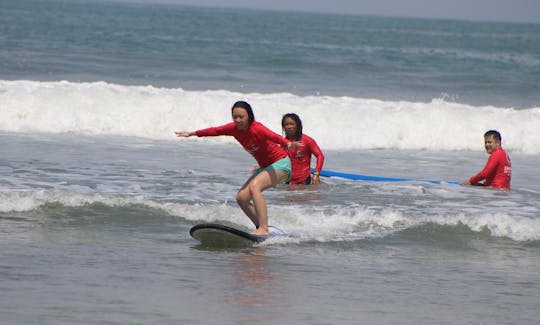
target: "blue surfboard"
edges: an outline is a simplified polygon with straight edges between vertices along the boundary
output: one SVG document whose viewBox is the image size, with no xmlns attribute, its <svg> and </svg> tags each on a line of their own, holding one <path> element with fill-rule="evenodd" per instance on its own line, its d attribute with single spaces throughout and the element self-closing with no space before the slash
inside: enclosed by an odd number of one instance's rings
<svg viewBox="0 0 540 325">
<path fill-rule="evenodd" d="M 337 172 L 329 170 L 320 170 L 320 176 L 325 177 L 336 177 L 353 180 L 373 181 L 378 182 L 395 182 L 418 181 L 427 182 L 435 184 L 449 184 L 458 185 L 460 182 L 452 181 L 428 180 L 421 179 L 401 178 L 383 177 L 377 176 L 373 176 L 358 174 L 347 173 Z M 311 171 L 313 174 L 314 170 L 312 167 Z"/>
</svg>

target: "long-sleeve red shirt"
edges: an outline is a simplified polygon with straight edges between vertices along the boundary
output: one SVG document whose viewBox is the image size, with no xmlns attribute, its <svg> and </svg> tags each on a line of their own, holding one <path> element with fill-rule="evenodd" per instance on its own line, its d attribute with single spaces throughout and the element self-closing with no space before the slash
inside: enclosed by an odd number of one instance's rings
<svg viewBox="0 0 540 325">
<path fill-rule="evenodd" d="M 283 158 L 288 157 L 285 149 L 289 141 L 285 138 L 269 129 L 259 122 L 253 121 L 247 130 L 238 130 L 234 122 L 229 123 L 221 126 L 206 128 L 195 132 L 198 137 L 226 135 L 234 137 L 243 147 L 247 151 L 253 156 L 258 163 L 260 168 L 264 168 Z"/>
<path fill-rule="evenodd" d="M 501 148 L 499 148 L 491 153 L 485 166 L 482 171 L 469 179 L 471 184 L 478 184 L 480 181 L 485 180 L 484 185 L 499 188 L 510 189 L 511 173 L 511 162 L 509 157 L 505 151 Z"/>
<path fill-rule="evenodd" d="M 288 149 L 287 152 L 291 160 L 292 170 L 292 176 L 289 184 L 298 184 L 304 182 L 310 174 L 311 156 L 315 155 L 317 159 L 315 171 L 319 173 L 322 169 L 324 161 L 324 155 L 314 139 L 304 134 L 302 134 L 301 141 L 302 145 L 292 149 Z"/>
</svg>

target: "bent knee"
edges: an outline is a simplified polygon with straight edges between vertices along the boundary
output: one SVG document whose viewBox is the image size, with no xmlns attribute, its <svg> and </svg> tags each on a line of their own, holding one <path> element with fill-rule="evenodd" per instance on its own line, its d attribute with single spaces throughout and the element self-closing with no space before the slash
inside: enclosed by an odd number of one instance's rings
<svg viewBox="0 0 540 325">
<path fill-rule="evenodd" d="M 237 194 L 236 199 L 237 203 L 248 202 L 250 201 L 250 196 L 248 191 L 239 191 Z"/>
<path fill-rule="evenodd" d="M 259 182 L 255 179 L 249 183 L 248 188 L 250 193 L 252 193 L 261 192 L 263 189 L 260 182 Z"/>
</svg>

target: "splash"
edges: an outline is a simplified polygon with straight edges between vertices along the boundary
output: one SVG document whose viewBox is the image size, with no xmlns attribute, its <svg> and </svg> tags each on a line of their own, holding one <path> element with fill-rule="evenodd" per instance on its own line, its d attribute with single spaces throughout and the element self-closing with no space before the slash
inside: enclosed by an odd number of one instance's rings
<svg viewBox="0 0 540 325">
<path fill-rule="evenodd" d="M 400 232 L 417 229 L 429 224 L 457 228 L 465 226 L 473 232 L 483 233 L 487 231 L 490 236 L 508 238 L 518 241 L 540 241 L 540 219 L 513 215 L 500 212 L 495 213 L 471 214 L 466 213 L 452 214 L 443 211 L 433 214 L 415 215 L 393 208 L 359 205 L 344 206 L 339 204 L 319 207 L 271 206 L 270 224 L 285 232 L 288 236 L 271 240 L 269 244 L 299 242 L 344 242 L 386 237 Z M 85 214 L 92 214 L 92 206 L 101 214 L 112 216 L 122 214 L 123 209 L 133 209 L 138 206 L 145 207 L 144 214 L 149 218 L 170 216 L 188 224 L 203 223 L 230 223 L 250 230 L 254 226 L 233 202 L 161 202 L 138 196 L 86 194 L 57 190 L 25 190 L 23 191 L 0 191 L 0 213 L 6 215 L 35 211 L 34 215 L 44 215 L 42 209 L 52 205 L 74 208 L 84 208 Z M 77 218 L 75 213 L 70 218 Z"/>
</svg>

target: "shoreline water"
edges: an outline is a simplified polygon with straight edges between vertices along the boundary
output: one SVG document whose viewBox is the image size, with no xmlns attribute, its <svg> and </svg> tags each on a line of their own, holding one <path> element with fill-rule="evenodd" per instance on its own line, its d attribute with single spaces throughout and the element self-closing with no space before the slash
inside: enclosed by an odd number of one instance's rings
<svg viewBox="0 0 540 325">
<path fill-rule="evenodd" d="M 235 193 L 249 174 L 252 159 L 238 145 L 203 143 L 196 141 L 165 141 L 126 137 L 31 134 L 24 136 L 6 133 L 0 135 L 4 149 L 2 197 L 1 212 L 19 211 L 24 214 L 44 206 L 59 203 L 63 209 L 78 209 L 88 205 L 103 205 L 108 209 L 118 206 L 135 207 L 141 205 L 150 211 L 161 212 L 184 218 L 186 213 L 206 221 L 225 220 L 233 214 L 233 221 L 245 226 L 251 225 L 238 209 L 234 200 Z M 539 178 L 527 172 L 535 169 L 535 155 L 514 155 L 513 162 L 516 167 L 510 192 L 447 184 L 434 184 L 421 179 L 439 179 L 443 181 L 458 181 L 469 176 L 483 165 L 488 155 L 471 152 L 452 152 L 376 150 L 343 151 L 327 150 L 325 169 L 376 176 L 406 178 L 414 180 L 402 182 L 373 182 L 324 177 L 324 185 L 313 187 L 278 186 L 277 191 L 269 191 L 270 205 L 277 209 L 285 222 L 293 229 L 299 230 L 306 226 L 325 231 L 330 235 L 335 231 L 347 231 L 347 221 L 354 224 L 371 223 L 383 227 L 396 223 L 398 231 L 432 222 L 441 226 L 463 224 L 475 231 L 491 230 L 495 236 L 507 236 L 516 240 L 536 240 L 540 225 L 536 227 L 538 206 L 534 202 L 540 193 Z M 310 225 L 310 216 L 324 219 L 330 217 L 340 220 L 335 230 L 330 223 L 320 229 L 315 225 Z M 214 218 L 208 219 L 196 211 L 201 203 Z M 499 204 L 494 206 L 491 200 L 498 200 Z M 208 159 L 208 152 L 212 152 L 212 159 Z"/>
</svg>

